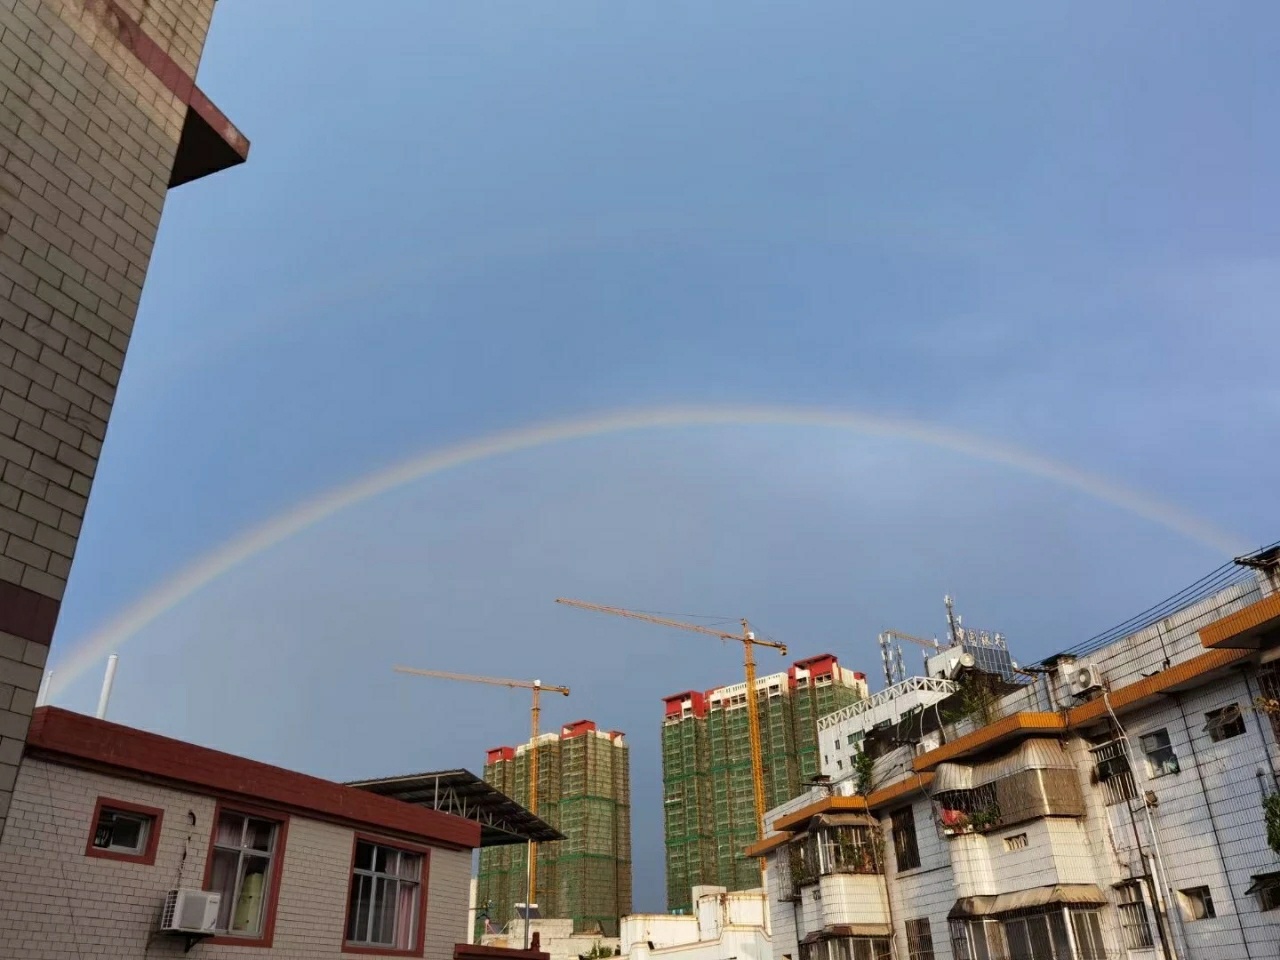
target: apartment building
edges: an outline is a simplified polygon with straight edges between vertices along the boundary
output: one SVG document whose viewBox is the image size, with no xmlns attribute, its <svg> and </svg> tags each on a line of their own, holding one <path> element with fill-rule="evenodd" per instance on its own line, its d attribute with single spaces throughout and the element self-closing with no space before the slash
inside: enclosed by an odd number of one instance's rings
<svg viewBox="0 0 1280 960">
<path fill-rule="evenodd" d="M 0 835 L 102 446 L 167 191 L 246 160 L 250 144 L 194 82 L 216 0 L 12 0 L 0 5 L 0 579 Z"/>
<path fill-rule="evenodd" d="M 664 697 L 662 747 L 667 905 L 670 910 L 692 910 L 691 889 L 707 883 L 738 891 L 759 885 L 758 864 L 742 855 L 742 847 L 757 837 L 746 686 L 743 682 L 702 692 L 688 691 Z M 803 791 L 802 783 L 820 772 L 818 729 L 820 717 L 867 697 L 866 675 L 842 667 L 834 655 L 823 654 L 796 661 L 787 671 L 756 678 L 755 693 L 758 707 L 766 805 L 772 807 Z"/>
<path fill-rule="evenodd" d="M 890 719 L 867 732 L 863 746 L 875 763 L 861 775 L 847 774 L 769 812 L 767 837 L 746 852 L 765 856 L 775 956 L 804 960 L 1097 960 L 1101 958 L 1243 960 L 1280 957 L 1280 852 L 1267 844 L 1280 838 L 1280 722 L 1256 703 L 1280 699 L 1280 550 L 1270 549 L 1223 567 L 1126 624 L 1034 666 L 1035 681 L 1005 692 L 959 670 L 953 691 L 911 687 L 914 709 L 886 711 Z"/>
<path fill-rule="evenodd" d="M 208 960 L 248 956 L 301 960 L 353 955 L 439 959 L 511 957 L 513 953 L 466 946 L 472 850 L 482 844 L 480 822 L 48 706 L 36 710 L 0 850 L 0 955 L 28 960 L 117 960 L 185 955 Z M 544 954 L 514 952 L 522 960 L 547 960 Z"/>
<path fill-rule="evenodd" d="M 572 933 L 617 938 L 619 919 L 632 910 L 630 784 L 630 749 L 621 731 L 600 729 L 594 721 L 584 719 L 563 725 L 559 732 L 540 735 L 537 742 L 538 772 L 537 813 L 564 836 L 558 842 L 540 843 L 536 849 L 536 891 L 529 897 L 528 852 L 523 845 L 484 850 L 479 859 L 477 899 L 487 905 L 490 920 L 500 929 L 521 917 L 517 905 L 528 901 L 537 905 L 541 918 L 572 920 Z M 486 782 L 523 805 L 529 803 L 532 740 L 517 747 L 503 746 L 488 751 L 483 777 Z"/>
</svg>

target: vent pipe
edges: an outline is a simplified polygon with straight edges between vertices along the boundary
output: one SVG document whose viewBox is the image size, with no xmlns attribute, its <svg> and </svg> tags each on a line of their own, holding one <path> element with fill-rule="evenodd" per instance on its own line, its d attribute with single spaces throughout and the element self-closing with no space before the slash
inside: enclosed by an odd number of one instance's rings
<svg viewBox="0 0 1280 960">
<path fill-rule="evenodd" d="M 35 707 L 41 707 L 46 705 L 48 700 L 49 691 L 54 673 L 50 670 L 45 672 L 38 690 Z"/>
<path fill-rule="evenodd" d="M 109 656 L 100 696 L 96 715 L 97 719 L 105 719 L 118 662 L 118 655 L 113 653 Z"/>
</svg>

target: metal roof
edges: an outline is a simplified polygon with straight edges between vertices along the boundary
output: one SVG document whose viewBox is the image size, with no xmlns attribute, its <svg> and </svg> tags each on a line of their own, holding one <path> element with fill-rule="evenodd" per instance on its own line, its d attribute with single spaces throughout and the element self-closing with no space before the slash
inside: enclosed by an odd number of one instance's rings
<svg viewBox="0 0 1280 960">
<path fill-rule="evenodd" d="M 481 823 L 481 848 L 531 841 L 541 843 L 565 839 L 561 833 L 522 806 L 467 770 L 458 769 L 349 782 L 345 785 Z"/>
</svg>

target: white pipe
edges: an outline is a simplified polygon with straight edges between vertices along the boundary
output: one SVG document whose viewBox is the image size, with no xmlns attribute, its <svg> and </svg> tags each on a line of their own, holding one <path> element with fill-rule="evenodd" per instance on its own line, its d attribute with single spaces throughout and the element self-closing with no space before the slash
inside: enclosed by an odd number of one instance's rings
<svg viewBox="0 0 1280 960">
<path fill-rule="evenodd" d="M 46 705 L 52 680 L 54 674 L 52 670 L 45 672 L 38 690 L 35 706 L 38 708 Z"/>
<path fill-rule="evenodd" d="M 96 715 L 97 719 L 105 719 L 118 661 L 118 654 L 111 654 L 108 659 Z"/>
</svg>

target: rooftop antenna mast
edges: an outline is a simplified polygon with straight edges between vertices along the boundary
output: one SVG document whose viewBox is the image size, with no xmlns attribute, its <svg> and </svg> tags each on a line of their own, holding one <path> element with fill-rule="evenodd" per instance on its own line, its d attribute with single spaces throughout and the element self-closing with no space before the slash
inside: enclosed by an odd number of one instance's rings
<svg viewBox="0 0 1280 960">
<path fill-rule="evenodd" d="M 962 639 L 962 628 L 960 624 L 960 618 L 955 615 L 954 610 L 954 603 L 953 598 L 949 595 L 944 596 L 948 627 L 948 633 L 951 647 L 960 643 Z"/>
</svg>

